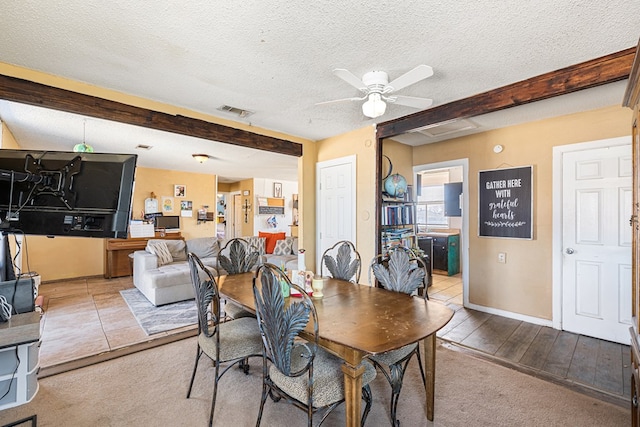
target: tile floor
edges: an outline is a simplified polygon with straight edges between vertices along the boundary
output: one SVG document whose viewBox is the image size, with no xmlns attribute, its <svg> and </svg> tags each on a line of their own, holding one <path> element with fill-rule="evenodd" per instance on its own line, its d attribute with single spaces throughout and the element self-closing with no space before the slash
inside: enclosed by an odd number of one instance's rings
<svg viewBox="0 0 640 427">
<path fill-rule="evenodd" d="M 130 276 L 116 279 L 91 278 L 41 284 L 38 293 L 44 296 L 44 316 L 41 324 L 42 338 L 40 353 L 41 372 L 46 373 L 48 369 L 85 358 L 127 348 L 137 344 L 148 343 L 154 340 L 165 338 L 169 333 L 155 334 L 150 338 L 139 325 L 120 295 L 120 290 L 134 287 Z M 191 330 L 195 334 L 196 325 L 171 331 L 176 334 Z"/>
</svg>

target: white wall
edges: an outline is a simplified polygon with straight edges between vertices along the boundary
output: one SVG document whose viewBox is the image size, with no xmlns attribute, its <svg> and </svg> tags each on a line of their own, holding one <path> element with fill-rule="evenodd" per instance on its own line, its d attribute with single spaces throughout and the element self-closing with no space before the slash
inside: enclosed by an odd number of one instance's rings
<svg viewBox="0 0 640 427">
<path fill-rule="evenodd" d="M 276 215 L 277 227 L 273 229 L 266 221 L 273 215 L 260 215 L 256 214 L 254 217 L 254 235 L 257 235 L 259 231 L 266 232 L 286 232 L 287 235 L 290 235 L 290 226 L 292 223 L 292 208 L 293 206 L 292 195 L 298 193 L 298 181 L 286 181 L 266 179 L 254 179 L 254 189 L 253 193 L 255 196 L 252 202 L 256 207 L 255 212 L 258 212 L 257 205 L 258 207 L 257 197 L 274 197 L 274 182 L 278 182 L 282 184 L 282 193 L 285 203 L 284 215 Z"/>
</svg>

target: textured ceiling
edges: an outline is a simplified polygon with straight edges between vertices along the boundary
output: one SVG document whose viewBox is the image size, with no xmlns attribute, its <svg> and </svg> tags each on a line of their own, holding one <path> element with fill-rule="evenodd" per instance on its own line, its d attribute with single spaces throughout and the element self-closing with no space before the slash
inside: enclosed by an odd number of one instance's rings
<svg viewBox="0 0 640 427">
<path fill-rule="evenodd" d="M 359 77 L 371 70 L 385 70 L 392 79 L 423 63 L 434 68 L 434 76 L 401 90 L 398 94 L 431 98 L 436 106 L 637 45 L 640 33 L 640 2 L 636 0 L 546 0 L 535 2 L 486 0 L 436 1 L 317 1 L 313 2 L 269 1 L 132 1 L 62 0 L 32 1 L 4 2 L 0 16 L 0 62 L 13 64 L 276 131 L 316 140 L 416 112 L 411 108 L 390 104 L 385 115 L 374 120 L 365 118 L 357 101 L 317 106 L 317 102 L 357 96 L 357 90 L 332 74 L 334 68 L 346 68 Z M 245 119 L 216 110 L 223 104 L 255 112 Z M 602 96 L 601 105 L 574 103 L 583 109 L 611 105 L 612 96 Z M 2 116 L 17 137 L 29 133 Z M 82 130 L 74 129 L 76 139 Z"/>
</svg>

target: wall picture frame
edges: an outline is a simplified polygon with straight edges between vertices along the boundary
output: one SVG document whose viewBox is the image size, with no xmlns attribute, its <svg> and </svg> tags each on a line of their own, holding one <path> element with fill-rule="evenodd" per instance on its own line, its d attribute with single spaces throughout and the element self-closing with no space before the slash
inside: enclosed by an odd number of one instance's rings
<svg viewBox="0 0 640 427">
<path fill-rule="evenodd" d="M 168 213 L 173 212 L 174 201 L 172 197 L 168 197 L 164 196 L 162 198 L 162 212 L 164 213 Z"/>
<path fill-rule="evenodd" d="M 178 197 L 182 198 L 186 197 L 186 187 L 187 186 L 178 184 L 179 185 L 174 185 L 174 197 Z"/>
<path fill-rule="evenodd" d="M 273 197 L 276 198 L 282 198 L 282 183 L 276 182 L 274 182 L 273 187 Z"/>
</svg>

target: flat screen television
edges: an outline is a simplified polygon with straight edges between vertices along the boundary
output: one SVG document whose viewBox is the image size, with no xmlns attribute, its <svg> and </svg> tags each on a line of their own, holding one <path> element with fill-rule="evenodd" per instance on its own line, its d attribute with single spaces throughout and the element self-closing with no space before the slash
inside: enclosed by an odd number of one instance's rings
<svg viewBox="0 0 640 427">
<path fill-rule="evenodd" d="M 4 233 L 23 233 L 29 235 L 126 238 L 131 211 L 133 188 L 137 154 L 83 153 L 50 151 L 0 149 L 0 230 Z"/>
<path fill-rule="evenodd" d="M 163 215 L 154 217 L 155 229 L 166 229 L 170 230 L 173 229 L 177 230 L 180 229 L 180 216 L 161 216 Z"/>
</svg>

